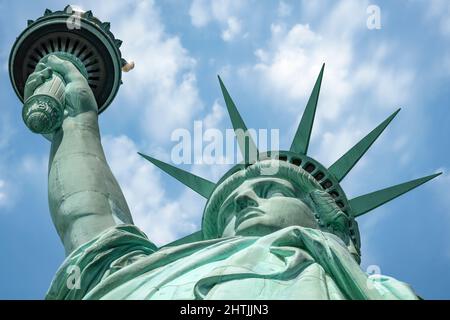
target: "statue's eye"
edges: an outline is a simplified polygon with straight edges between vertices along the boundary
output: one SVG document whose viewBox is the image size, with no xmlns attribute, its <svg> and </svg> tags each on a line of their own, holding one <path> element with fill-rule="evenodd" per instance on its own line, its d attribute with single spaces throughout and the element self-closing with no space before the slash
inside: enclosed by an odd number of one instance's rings
<svg viewBox="0 0 450 320">
<path fill-rule="evenodd" d="M 281 197 L 295 197 L 294 191 L 286 187 L 278 185 L 272 185 L 272 187 L 268 189 L 266 194 L 266 198 Z"/>
<path fill-rule="evenodd" d="M 295 196 L 293 191 L 287 188 L 280 186 L 272 186 L 268 191 L 267 189 L 266 198 L 281 197 L 293 197 Z"/>
<path fill-rule="evenodd" d="M 274 197 L 294 197 L 294 191 L 289 189 L 289 188 L 283 186 L 275 183 L 270 183 L 263 186 L 262 186 L 258 193 L 258 194 L 261 198 L 268 199 Z"/>
<path fill-rule="evenodd" d="M 269 192 L 267 196 L 267 198 L 278 197 L 286 197 L 286 194 L 279 190 L 276 190 Z"/>
</svg>

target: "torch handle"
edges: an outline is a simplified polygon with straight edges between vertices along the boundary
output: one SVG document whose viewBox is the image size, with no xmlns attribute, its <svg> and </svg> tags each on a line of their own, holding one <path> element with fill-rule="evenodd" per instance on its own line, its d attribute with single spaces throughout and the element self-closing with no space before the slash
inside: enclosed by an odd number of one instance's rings
<svg viewBox="0 0 450 320">
<path fill-rule="evenodd" d="M 33 95 L 38 95 L 40 94 L 52 96 L 60 102 L 60 104 L 64 104 L 65 81 L 64 81 L 62 76 L 54 71 L 53 70 L 51 77 L 41 85 L 35 89 Z"/>
<path fill-rule="evenodd" d="M 46 134 L 52 133 L 56 129 L 62 125 L 64 112 L 65 90 L 65 83 L 62 76 L 53 71 L 51 77 L 41 85 L 35 89 L 34 93 L 25 101 L 22 113 L 23 119 L 28 128 L 35 133 Z"/>
<path fill-rule="evenodd" d="M 25 102 L 22 112 L 23 119 L 28 128 L 33 132 L 46 135 L 52 133 L 62 125 L 64 116 L 65 94 L 65 89 L 66 83 L 61 75 L 53 70 L 51 77 L 40 86 L 35 89 L 33 95 L 28 98 Z M 88 75 L 84 64 L 78 58 L 71 54 L 64 52 L 53 52 L 42 58 L 41 62 L 45 63 L 50 55 L 54 55 L 61 59 L 68 61 L 74 65 L 87 80 Z"/>
</svg>

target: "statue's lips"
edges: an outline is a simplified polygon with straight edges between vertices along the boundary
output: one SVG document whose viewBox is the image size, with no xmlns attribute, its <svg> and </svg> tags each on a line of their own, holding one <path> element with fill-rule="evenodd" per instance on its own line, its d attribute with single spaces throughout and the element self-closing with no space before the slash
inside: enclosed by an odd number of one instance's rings
<svg viewBox="0 0 450 320">
<path fill-rule="evenodd" d="M 248 208 L 246 209 L 245 209 L 240 212 L 235 224 L 236 227 L 243 222 L 252 218 L 264 215 L 264 212 L 258 209 L 254 208 Z"/>
</svg>

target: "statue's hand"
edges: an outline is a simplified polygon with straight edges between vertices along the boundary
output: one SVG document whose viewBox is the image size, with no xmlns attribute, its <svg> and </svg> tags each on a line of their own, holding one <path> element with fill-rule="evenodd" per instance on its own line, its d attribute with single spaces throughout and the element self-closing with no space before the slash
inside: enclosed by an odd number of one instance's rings
<svg viewBox="0 0 450 320">
<path fill-rule="evenodd" d="M 56 72 L 62 76 L 66 84 L 65 93 L 65 108 L 64 113 L 65 117 L 74 117 L 84 112 L 93 111 L 97 112 L 98 108 L 94 95 L 86 79 L 74 65 L 70 62 L 57 57 L 51 54 L 49 57 L 37 65 L 34 73 L 30 75 L 27 81 L 24 94 L 25 100 L 32 95 L 36 88 L 43 84 L 46 80 L 50 78 L 53 72 Z"/>
</svg>

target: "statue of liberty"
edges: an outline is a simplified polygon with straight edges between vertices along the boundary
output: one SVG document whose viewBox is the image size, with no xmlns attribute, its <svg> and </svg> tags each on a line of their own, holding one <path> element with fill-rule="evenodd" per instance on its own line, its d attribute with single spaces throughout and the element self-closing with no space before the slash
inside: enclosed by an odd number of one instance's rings
<svg viewBox="0 0 450 320">
<path fill-rule="evenodd" d="M 162 247 L 157 247 L 133 222 L 131 211 L 109 167 L 102 148 L 97 116 L 113 98 L 101 95 L 99 86 L 117 82 L 108 72 L 108 65 L 94 70 L 82 48 L 80 35 L 79 44 L 69 46 L 70 37 L 63 38 L 64 45 L 50 39 L 49 52 L 41 51 L 27 72 L 22 72 L 23 93 L 15 77 L 12 83 L 25 103 L 23 113 L 24 121 L 33 132 L 44 134 L 51 142 L 48 175 L 48 194 L 51 217 L 65 249 L 66 258 L 56 275 L 47 294 L 46 299 L 283 299 L 419 299 L 409 285 L 387 276 L 367 274 L 360 269 L 360 237 L 356 218 L 422 184 L 438 175 L 431 175 L 348 200 L 339 183 L 359 160 L 393 119 L 399 110 L 391 115 L 327 169 L 307 154 L 324 68 L 321 69 L 289 150 L 259 151 L 223 82 L 219 79 L 224 98 L 244 161 L 234 166 L 216 183 L 212 182 L 143 154 L 144 158 L 207 199 L 203 214 L 201 230 Z M 83 14 L 83 23 L 106 26 L 87 12 Z M 16 57 L 20 56 L 21 48 L 18 44 L 9 67 L 14 70 Z M 63 12 L 47 13 L 48 19 L 67 14 L 67 7 Z M 109 33 L 98 35 L 114 39 Z M 129 64 L 119 59 L 125 69 Z M 91 74 L 96 72 L 100 75 L 98 80 Z M 98 58 L 102 48 L 97 46 Z"/>
</svg>

